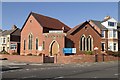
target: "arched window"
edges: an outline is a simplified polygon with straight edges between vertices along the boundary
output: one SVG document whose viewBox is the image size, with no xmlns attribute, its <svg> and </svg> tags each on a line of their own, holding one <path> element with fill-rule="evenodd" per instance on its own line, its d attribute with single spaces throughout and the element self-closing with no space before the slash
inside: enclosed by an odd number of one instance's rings
<svg viewBox="0 0 120 80">
<path fill-rule="evenodd" d="M 83 35 L 80 40 L 80 49 L 82 52 L 82 39 Z"/>
<path fill-rule="evenodd" d="M 26 48 L 26 40 L 24 40 L 24 51 Z"/>
<path fill-rule="evenodd" d="M 38 50 L 38 38 L 36 38 L 36 50 Z"/>
<path fill-rule="evenodd" d="M 45 47 L 45 41 L 43 41 L 43 45 L 42 46 L 44 51 Z"/>
<path fill-rule="evenodd" d="M 86 43 L 85 38 L 84 36 L 83 41 L 83 51 L 85 51 L 85 48 L 86 46 L 85 43 L 86 45 L 85 41 Z"/>
<path fill-rule="evenodd" d="M 33 37 L 31 33 L 29 36 L 29 38 L 28 49 L 31 50 L 32 50 L 32 39 Z"/>
<path fill-rule="evenodd" d="M 90 38 L 90 49 L 88 50 L 92 51 L 92 38 Z"/>
<path fill-rule="evenodd" d="M 92 45 L 93 47 L 92 40 L 91 36 L 90 35 L 87 39 L 87 43 L 86 48 L 87 46 L 87 51 L 92 51 Z"/>
<path fill-rule="evenodd" d="M 87 38 L 86 47 L 87 47 L 87 51 L 89 51 L 89 38 Z"/>
<path fill-rule="evenodd" d="M 86 45 L 85 40 L 86 42 L 85 36 L 82 36 L 80 40 L 80 49 L 81 51 L 85 51 L 85 43 Z"/>
</svg>

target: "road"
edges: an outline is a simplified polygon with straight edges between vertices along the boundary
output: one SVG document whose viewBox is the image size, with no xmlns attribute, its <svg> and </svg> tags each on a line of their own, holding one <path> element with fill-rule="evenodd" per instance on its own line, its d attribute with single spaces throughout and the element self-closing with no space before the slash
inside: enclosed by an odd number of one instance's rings
<svg viewBox="0 0 120 80">
<path fill-rule="evenodd" d="M 116 61 L 110 61 L 112 62 L 107 62 L 91 63 L 75 64 L 37 64 L 21 65 L 8 65 L 11 67 L 19 67 L 20 69 L 11 70 L 7 70 L 2 72 L 1 71 L 3 80 L 5 79 L 3 78 L 13 78 L 15 80 L 23 80 L 29 78 L 38 78 L 42 80 L 53 80 L 65 78 L 87 78 L 85 79 L 89 78 L 118 78 L 118 62 Z M 118 79 L 114 79 L 116 80 Z"/>
</svg>

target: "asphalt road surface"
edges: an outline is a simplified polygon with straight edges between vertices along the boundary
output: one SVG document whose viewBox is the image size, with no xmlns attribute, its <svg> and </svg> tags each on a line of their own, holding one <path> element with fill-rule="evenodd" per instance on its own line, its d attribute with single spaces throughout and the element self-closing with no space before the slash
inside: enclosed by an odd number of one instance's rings
<svg viewBox="0 0 120 80">
<path fill-rule="evenodd" d="M 9 65 L 9 67 L 17 67 L 18 69 L 5 70 L 1 72 L 2 74 L 2 79 L 4 80 L 4 78 L 8 78 L 12 80 L 22 80 L 30 78 L 36 78 L 40 80 L 58 80 L 64 78 L 80 78 L 78 79 L 83 78 L 87 78 L 85 79 L 90 78 L 114 78 L 112 79 L 116 78 L 116 80 L 117 80 L 119 75 L 117 74 L 119 74 L 118 69 L 118 63 L 117 61 L 113 61 L 111 62 L 106 62 L 92 63 L 76 64 L 37 64 L 21 65 Z"/>
</svg>

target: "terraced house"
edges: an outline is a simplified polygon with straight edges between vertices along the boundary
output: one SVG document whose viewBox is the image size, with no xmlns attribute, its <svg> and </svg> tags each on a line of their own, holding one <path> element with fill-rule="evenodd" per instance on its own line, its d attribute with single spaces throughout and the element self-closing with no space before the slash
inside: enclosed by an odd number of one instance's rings
<svg viewBox="0 0 120 80">
<path fill-rule="evenodd" d="M 14 24 L 11 30 L 7 30 L 1 31 L 0 40 L 0 52 L 3 51 L 5 51 L 11 54 L 14 52 L 16 52 L 20 54 L 20 29 L 15 26 Z"/>
<path fill-rule="evenodd" d="M 103 21 L 91 20 L 90 19 L 90 24 L 94 27 L 95 27 L 97 31 L 101 34 L 101 51 L 104 52 L 110 50 L 108 51 L 118 52 L 116 51 L 120 50 L 120 48 L 118 47 L 120 44 L 119 40 L 120 38 L 120 34 L 119 36 L 120 30 L 119 29 L 120 25 L 119 24 L 115 19 L 110 17 L 111 16 L 106 16 Z"/>
</svg>

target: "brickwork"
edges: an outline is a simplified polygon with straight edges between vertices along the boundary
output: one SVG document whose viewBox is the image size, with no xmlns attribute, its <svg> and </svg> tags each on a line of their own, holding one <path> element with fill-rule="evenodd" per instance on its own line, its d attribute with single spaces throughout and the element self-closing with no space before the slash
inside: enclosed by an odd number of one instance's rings
<svg viewBox="0 0 120 80">
<path fill-rule="evenodd" d="M 78 55 L 64 56 L 56 56 L 54 55 L 54 63 L 66 63 L 64 64 L 69 63 L 78 63 L 91 62 L 95 62 L 95 56 L 93 55 Z M 48 58 L 44 56 L 46 55 L 40 56 L 27 56 L 13 55 L 2 55 L 2 58 L 6 58 L 11 61 L 25 62 L 29 62 L 38 63 L 48 62 L 48 60 L 44 61 L 42 61 L 46 59 L 44 58 L 51 60 Z M 118 60 L 118 57 L 108 56 L 109 55 L 105 56 L 104 62 L 105 61 L 113 61 Z M 103 60 L 102 55 L 98 55 L 98 62 L 102 62 Z M 57 57 L 57 61 L 56 58 L 56 57 Z M 51 59 L 53 59 L 52 57 Z"/>
<path fill-rule="evenodd" d="M 13 55 L 2 55 L 1 54 L 2 58 L 6 58 L 10 61 L 24 62 L 28 62 L 39 63 L 43 63 L 43 59 L 42 56 L 27 56 Z"/>
<path fill-rule="evenodd" d="M 79 26 L 81 29 L 78 28 L 75 34 L 73 35 L 67 35 L 67 38 L 71 39 L 73 41 L 74 45 L 74 46 L 76 49 L 77 50 L 76 53 L 79 54 L 83 53 L 84 52 L 80 50 L 80 39 L 83 34 L 84 34 L 86 38 L 89 36 L 91 36 L 93 39 L 93 45 L 92 50 L 94 50 L 94 47 L 98 47 L 98 53 L 102 52 L 101 51 L 101 38 L 99 34 L 93 29 L 95 28 L 92 28 L 92 25 L 91 27 L 89 23 L 85 23 L 84 25 Z M 86 27 L 86 28 L 85 29 L 85 27 Z"/>
</svg>

